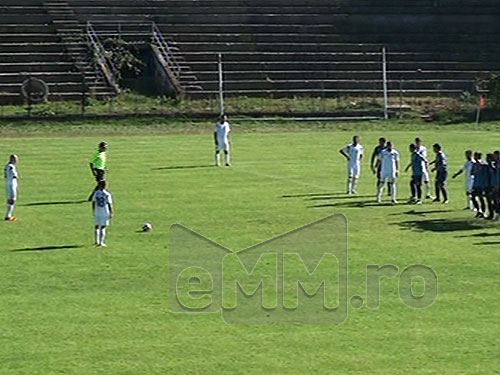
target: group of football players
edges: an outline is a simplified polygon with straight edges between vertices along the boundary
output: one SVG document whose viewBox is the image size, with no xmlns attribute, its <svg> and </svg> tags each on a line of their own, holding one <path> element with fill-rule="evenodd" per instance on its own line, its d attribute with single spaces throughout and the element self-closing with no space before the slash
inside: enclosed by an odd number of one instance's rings
<svg viewBox="0 0 500 375">
<path fill-rule="evenodd" d="M 465 177 L 467 204 L 466 208 L 476 211 L 476 217 L 498 220 L 500 216 L 500 152 L 496 151 L 488 154 L 484 160 L 481 152 L 474 152 L 468 149 L 465 153 L 466 160 L 463 167 L 451 177 L 455 178 L 464 173 Z M 428 152 L 421 139 L 417 137 L 409 146 L 410 162 L 404 171 L 412 170 L 410 184 L 411 196 L 408 202 L 419 205 L 423 203 L 423 198 L 430 199 L 434 202 L 448 203 L 449 199 L 447 187 L 448 171 L 448 161 L 441 145 L 437 143 L 433 144 L 434 157 L 432 161 L 428 159 Z M 376 201 L 380 203 L 386 183 L 392 203 L 396 203 L 397 189 L 396 182 L 401 170 L 399 153 L 395 148 L 393 143 L 381 137 L 371 156 L 370 165 L 372 171 L 377 177 Z M 364 149 L 360 142 L 360 136 L 354 136 L 352 142 L 341 149 L 340 153 L 347 159 L 347 194 L 355 194 L 361 171 L 361 164 L 364 157 Z M 435 196 L 431 196 L 431 189 L 430 176 L 431 172 L 435 172 L 434 190 Z"/>
</svg>

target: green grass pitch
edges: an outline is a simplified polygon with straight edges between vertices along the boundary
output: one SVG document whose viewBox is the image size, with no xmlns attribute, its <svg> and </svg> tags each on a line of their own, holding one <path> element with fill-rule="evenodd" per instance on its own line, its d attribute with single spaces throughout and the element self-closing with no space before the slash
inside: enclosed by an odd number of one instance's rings
<svg viewBox="0 0 500 375">
<path fill-rule="evenodd" d="M 0 224 L 0 374 L 326 374 L 499 374 L 500 248 L 500 224 L 474 220 L 470 211 L 466 213 L 462 178 L 449 182 L 451 204 L 374 206 L 375 180 L 365 163 L 357 196 L 352 198 L 341 194 L 345 189 L 345 163 L 337 149 L 349 142 L 353 131 L 244 132 L 234 126 L 232 168 L 211 168 L 213 146 L 210 131 L 195 134 L 17 137 L 0 139 L 3 160 L 13 151 L 20 155 L 21 192 L 16 212 L 18 222 Z M 433 267 L 439 278 L 439 298 L 431 308 L 416 311 L 404 306 L 397 296 L 397 280 L 382 280 L 380 309 L 350 308 L 348 318 L 342 326 L 227 326 L 215 315 L 174 315 L 168 312 L 167 273 L 169 226 L 179 222 L 236 251 L 332 213 L 341 213 L 347 216 L 349 229 L 349 295 L 364 295 L 365 265 L 393 263 L 401 268 L 420 263 Z M 423 137 L 429 149 L 433 142 L 442 142 L 453 172 L 463 164 L 463 150 L 469 147 L 486 151 L 500 147 L 497 132 L 439 129 L 418 132 L 357 127 L 368 153 L 383 134 L 401 151 L 403 166 L 409 161 L 407 146 L 416 135 Z M 116 214 L 109 229 L 107 249 L 92 247 L 92 213 L 86 199 L 93 185 L 87 163 L 100 138 L 109 141 L 109 182 L 116 201 Z M 409 174 L 403 174 L 399 181 L 399 200 L 404 203 L 409 194 Z M 146 234 L 137 232 L 145 221 L 152 221 L 155 230 Z"/>
</svg>

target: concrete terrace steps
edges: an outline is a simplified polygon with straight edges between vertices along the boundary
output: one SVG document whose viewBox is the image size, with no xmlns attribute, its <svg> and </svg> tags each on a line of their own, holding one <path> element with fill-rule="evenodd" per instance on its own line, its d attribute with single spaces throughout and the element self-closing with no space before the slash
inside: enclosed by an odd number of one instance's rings
<svg viewBox="0 0 500 375">
<path fill-rule="evenodd" d="M 467 40 L 475 38 L 481 40 L 480 35 L 497 37 L 500 32 L 500 25 L 496 23 L 486 31 L 478 33 L 477 24 L 467 24 L 445 25 L 437 33 L 432 24 L 425 25 L 421 24 L 414 25 L 406 24 L 397 30 L 384 23 L 359 25 L 359 28 L 353 25 L 331 24 L 315 24 L 305 25 L 275 23 L 271 24 L 240 24 L 236 23 L 226 24 L 213 24 L 209 23 L 195 24 L 166 24 L 159 22 L 164 32 L 168 34 L 187 34 L 195 32 L 199 34 L 248 34 L 252 35 L 267 34 L 320 34 L 328 37 L 337 36 L 337 41 L 346 41 L 361 42 L 373 40 L 381 40 L 388 42 L 416 38 L 439 42 L 443 40 Z"/>
<path fill-rule="evenodd" d="M 286 62 L 298 62 L 313 63 L 317 61 L 322 61 L 349 62 L 356 63 L 365 61 L 372 62 L 377 61 L 382 62 L 382 55 L 381 51 L 374 50 L 362 52 L 311 52 L 307 51 L 297 52 L 227 52 L 223 54 L 224 63 L 237 61 L 270 63 L 283 61 Z M 444 63 L 474 63 L 498 59 L 500 59 L 500 50 L 496 53 L 490 53 L 486 52 L 479 55 L 472 55 L 468 53 L 453 52 L 447 53 L 402 52 L 388 52 L 386 56 L 389 64 L 403 62 L 425 63 L 429 62 Z M 183 52 L 183 56 L 186 61 L 199 62 L 216 62 L 219 54 L 211 52 Z M 2 55 L 0 54 L 0 62 Z"/>
<path fill-rule="evenodd" d="M 398 18 L 401 23 L 400 27 L 405 27 L 409 30 L 418 30 L 426 26 L 440 22 L 444 28 L 453 27 L 458 28 L 483 23 L 493 23 L 500 14 L 499 13 L 453 15 L 447 14 L 438 16 L 433 14 L 428 15 L 416 14 L 409 14 L 405 15 L 399 14 L 390 15 L 386 14 L 356 14 L 352 15 L 344 14 L 253 14 L 246 13 L 242 14 L 212 14 L 208 17 L 204 14 L 148 14 L 122 14 L 116 15 L 89 13 L 85 18 L 95 22 L 102 22 L 109 21 L 111 16 L 114 21 L 131 22 L 144 22 L 150 20 L 160 23 L 175 25 L 191 25 L 195 24 L 222 25 L 238 24 L 245 25 L 270 25 L 274 24 L 293 25 L 341 25 L 345 27 L 351 27 L 359 26 L 364 28 L 389 26 L 387 21 Z"/>
<path fill-rule="evenodd" d="M 43 80 L 48 83 L 54 83 L 75 82 L 81 81 L 83 75 L 79 72 L 30 72 L 29 74 L 26 72 L 16 72 L 14 73 L 0 73 L 0 80 L 2 84 L 21 83 L 29 77 L 38 78 Z"/>
<path fill-rule="evenodd" d="M 77 81 L 73 82 L 46 82 L 50 92 L 53 94 L 58 93 L 60 94 L 65 93 L 82 93 L 82 83 Z M 3 92 L 16 93 L 20 93 L 21 87 L 21 83 L 5 83 L 7 84 L 2 84 L 1 89 Z"/>
<path fill-rule="evenodd" d="M 357 80 L 365 80 L 382 79 L 382 74 L 380 70 L 368 70 L 364 71 L 348 70 L 337 70 L 323 71 L 319 72 L 315 70 L 235 70 L 233 71 L 228 71 L 224 73 L 225 81 L 238 80 L 264 80 L 268 79 L 275 80 L 297 79 L 304 80 L 331 80 L 346 79 L 346 77 Z M 428 70 L 422 71 L 388 70 L 388 79 L 393 80 L 435 80 L 439 79 L 446 80 L 458 80 L 463 79 L 470 81 L 489 73 L 485 71 L 469 70 L 470 71 L 457 70 Z M 197 71 L 199 82 L 208 81 L 217 81 L 218 77 L 218 73 L 215 69 L 211 71 Z"/>
<path fill-rule="evenodd" d="M 172 15 L 203 15 L 207 14 L 226 15 L 237 15 L 241 14 L 243 9 L 250 15 L 290 15 L 339 14 L 347 15 L 356 14 L 389 14 L 398 15 L 405 14 L 412 15 L 416 14 L 445 15 L 461 15 L 482 14 L 486 15 L 498 12 L 497 6 L 493 5 L 489 7 L 459 7 L 455 6 L 443 7 L 410 7 L 406 6 L 388 7 L 379 7 L 369 6 L 359 7 L 319 6 L 315 7 L 311 6 L 250 6 L 245 8 L 233 6 L 228 6 L 210 7 L 202 5 L 184 6 L 176 6 L 168 5 L 163 7 L 153 6 L 147 8 L 147 14 L 153 15 L 161 13 Z M 145 8 L 133 5 L 125 5 L 119 6 L 87 6 L 78 8 L 80 14 L 90 16 L 97 14 L 102 15 L 114 15 L 120 13 L 125 12 L 129 15 L 141 15 L 145 14 Z"/>
<path fill-rule="evenodd" d="M 73 62 L 78 70 L 83 73 L 84 85 L 80 84 L 81 87 L 89 87 L 93 93 L 100 88 L 107 89 L 108 85 L 103 74 L 94 68 L 89 54 L 86 49 L 82 48 L 86 46 L 85 41 L 85 36 L 82 28 L 80 28 L 78 20 L 73 10 L 67 1 L 63 0 L 44 0 L 42 3 L 51 19 L 52 24 L 57 34 L 65 45 L 68 52 L 69 59 Z M 96 72 L 93 76 L 84 74 L 88 72 Z M 80 43 L 80 46 L 75 46 L 75 43 Z"/>
<path fill-rule="evenodd" d="M 237 42 L 262 44 L 263 43 L 274 43 L 278 45 L 285 43 L 300 43 L 306 41 L 310 43 L 321 43 L 356 44 L 360 41 L 364 44 L 375 44 L 384 45 L 391 49 L 391 45 L 407 45 L 410 51 L 412 45 L 440 45 L 447 49 L 452 50 L 455 44 L 477 45 L 479 50 L 482 45 L 492 45 L 498 41 L 498 33 L 480 35 L 476 34 L 462 34 L 458 36 L 454 34 L 441 35 L 439 39 L 433 38 L 431 34 L 410 35 L 404 34 L 368 34 L 346 35 L 340 34 L 280 33 L 261 33 L 257 34 L 247 33 L 172 33 L 164 30 L 165 35 L 172 41 L 182 48 L 183 43 L 232 43 Z M 149 42 L 151 33 L 147 32 L 134 32 L 130 31 L 120 32 L 115 30 L 98 32 L 103 37 L 120 37 L 127 41 L 137 44 L 143 44 Z M 438 46 L 432 50 L 439 50 Z M 97 25 L 96 29 L 101 29 Z M 426 49 L 430 51 L 432 47 Z"/>
<path fill-rule="evenodd" d="M 380 51 L 383 44 L 329 43 L 262 43 L 240 42 L 214 42 L 210 44 L 199 42 L 183 42 L 181 43 L 174 43 L 185 53 L 192 52 L 207 53 L 230 52 L 257 52 L 261 53 L 270 52 L 310 52 L 333 53 L 367 52 Z M 455 43 L 440 44 L 432 46 L 427 43 L 416 43 L 412 44 L 392 44 L 390 49 L 388 49 L 388 54 L 397 53 L 434 53 L 435 49 L 442 53 L 446 52 L 457 53 L 477 53 L 477 49 L 490 53 L 496 53 L 500 52 L 500 43 L 481 43 L 479 45 L 466 46 Z"/>
<path fill-rule="evenodd" d="M 170 21 L 165 17 L 146 18 L 140 19 L 115 16 L 111 22 L 109 16 L 93 18 L 93 22 L 104 28 L 106 24 L 111 25 L 121 23 L 126 26 L 127 24 L 140 23 L 146 24 L 155 21 L 165 31 L 180 33 L 191 33 L 196 30 L 200 33 L 247 33 L 264 34 L 272 32 L 287 33 L 305 33 L 336 34 L 340 33 L 348 35 L 368 34 L 375 32 L 388 35 L 402 32 L 406 33 L 425 34 L 432 32 L 435 39 L 439 39 L 440 34 L 455 34 L 459 32 L 478 34 L 478 18 L 471 22 L 447 23 L 443 20 L 432 20 L 417 22 L 404 22 L 395 30 L 387 20 L 374 21 L 374 19 L 368 20 L 369 16 L 359 20 L 343 18 L 338 18 L 329 23 L 321 19 L 305 19 L 301 21 L 276 18 L 276 20 L 270 21 L 257 17 L 246 21 L 226 19 L 227 22 L 214 22 L 205 16 L 200 18 L 199 24 L 194 22 L 193 18 L 187 18 L 185 23 L 174 21 Z M 483 23 L 490 23 L 491 27 L 479 33 L 498 33 L 500 27 L 496 21 L 498 17 L 487 16 Z M 431 29 L 441 22 L 439 31 Z"/>
<path fill-rule="evenodd" d="M 71 58 L 66 51 L 52 52 L 42 51 L 37 52 L 18 52 L 14 53 L 10 52 L 6 53 L 0 52 L 0 63 L 6 63 L 10 62 L 19 63 L 29 63 L 33 61 L 37 61 L 37 63 L 54 62 L 71 62 Z"/>
<path fill-rule="evenodd" d="M 305 6 L 309 7 L 326 6 L 355 6 L 386 7 L 401 6 L 401 0 L 378 0 L 374 3 L 373 0 L 254 0 L 250 1 L 244 0 L 128 0 L 126 3 L 121 0 L 108 0 L 104 2 L 100 0 L 69 0 L 70 4 L 76 7 L 79 6 L 90 7 L 94 6 L 125 7 L 131 6 L 156 7 L 164 8 L 169 6 L 173 7 L 192 6 L 222 7 L 226 6 L 241 7 L 257 7 L 274 6 L 278 7 L 295 6 L 300 7 Z M 495 0 L 413 0 L 408 3 L 408 7 L 430 7 L 434 8 L 455 6 L 470 7 L 479 5 L 492 6 L 496 4 Z M 7 3 L 13 4 L 16 1 L 6 0 Z M 28 1 L 28 3 L 38 3 L 35 1 Z"/>
<path fill-rule="evenodd" d="M 56 42 L 52 42 L 47 43 L 43 42 L 39 43 L 4 43 L 0 42 L 0 49 L 1 53 L 32 53 L 29 51 L 37 51 L 37 53 L 57 53 L 63 50 L 61 43 Z M 79 43 L 75 43 L 71 48 L 83 48 Z M 66 45 L 63 47 L 66 48 L 70 46 Z"/>
<path fill-rule="evenodd" d="M 262 70 L 295 71 L 306 68 L 309 70 L 339 70 L 348 71 L 381 70 L 381 63 L 377 61 L 368 61 L 356 62 L 350 61 L 342 62 L 325 60 L 308 63 L 291 61 L 269 62 L 232 61 L 224 63 L 224 71 L 253 70 L 258 71 Z M 441 62 L 430 61 L 426 62 L 421 62 L 416 65 L 411 61 L 407 62 L 395 62 L 391 63 L 391 69 L 403 71 L 434 70 L 443 71 L 447 70 L 464 71 L 495 71 L 498 67 L 498 63 L 492 62 L 488 63 L 474 62 L 463 62 L 463 63 L 451 61 Z M 193 62 L 189 61 L 189 65 L 194 72 L 201 71 L 206 71 L 215 66 L 215 62 Z"/>
<path fill-rule="evenodd" d="M 327 43 L 382 44 L 390 48 L 394 44 L 400 45 L 403 44 L 421 44 L 425 43 L 438 45 L 447 44 L 460 44 L 464 43 L 469 45 L 476 44 L 492 44 L 497 42 L 500 33 L 486 33 L 481 35 L 476 33 L 455 35 L 451 33 L 437 36 L 431 33 L 423 34 L 402 34 L 398 33 L 382 34 L 374 34 L 370 33 L 366 34 L 345 34 L 337 33 L 333 34 L 315 33 L 306 33 L 290 32 L 273 33 L 268 30 L 257 34 L 237 32 L 209 33 L 200 33 L 200 28 L 194 28 L 187 33 L 177 32 L 169 32 L 165 30 L 166 35 L 180 45 L 185 42 L 221 43 L 242 42 L 269 43 L 300 43 L 306 41 L 310 43 Z"/>
<path fill-rule="evenodd" d="M 397 92 L 401 78 L 406 91 L 416 95 L 437 94 L 455 95 L 466 90 L 470 91 L 477 77 L 485 76 L 490 71 L 500 70 L 500 5 L 498 0 L 414 0 L 404 3 L 399 0 L 129 0 L 68 0 L 77 22 L 65 27 L 69 30 L 84 26 L 89 19 L 103 38 L 110 36 L 119 36 L 144 48 L 150 42 L 152 20 L 156 23 L 171 42 L 182 66 L 182 71 L 197 78 L 196 85 L 202 85 L 203 91 L 195 90 L 190 80 L 183 79 L 193 96 L 214 95 L 217 91 L 216 53 L 224 53 L 225 78 L 228 95 L 267 95 L 271 92 L 278 96 L 297 95 L 381 94 L 381 47 L 388 47 L 389 90 Z M 27 46 L 12 47 L 20 38 L 10 34 L 8 40 L 0 39 L 0 52 L 3 44 L 22 59 Z M 43 14 L 35 10 L 39 2 L 27 0 L 25 4 L 42 20 Z M 52 46 L 43 50 L 48 52 L 46 59 L 50 61 L 58 51 Z M 0 14 L 16 16 L 18 11 L 10 10 Z M 20 7 L 12 0 L 5 0 L 7 6 Z M 0 62 L 10 58 L 0 53 Z M 48 0 L 47 3 L 64 3 L 59 0 Z M 21 21 L 30 30 L 29 22 Z M 62 11 L 58 15 L 70 14 Z"/>
<path fill-rule="evenodd" d="M 153 16 L 157 14 L 174 15 L 196 15 L 213 14 L 214 12 L 218 15 L 239 15 L 242 11 L 242 7 L 221 7 L 193 6 L 189 7 L 171 6 L 159 7 L 156 6 L 152 7 L 148 7 L 148 14 Z M 253 7 L 247 14 L 261 15 L 284 14 L 294 15 L 301 14 L 326 14 L 339 13 L 339 7 L 333 6 L 309 7 L 273 7 L 263 6 L 261 7 Z M 145 7 L 129 6 L 125 5 L 120 7 L 114 6 L 107 7 L 103 6 L 82 7 L 78 8 L 81 15 L 89 16 L 98 15 L 113 15 L 121 12 L 125 12 L 129 15 L 145 15 Z"/>
<path fill-rule="evenodd" d="M 120 36 L 126 39 L 147 42 L 147 35 L 133 25 L 134 20 L 147 24 L 153 19 L 182 55 L 208 96 L 216 92 L 217 76 L 217 53 L 223 53 L 226 84 L 230 93 L 259 93 L 259 87 L 265 92 L 275 89 L 278 94 L 285 94 L 288 86 L 290 95 L 316 92 L 314 86 L 321 80 L 330 87 L 329 93 L 348 92 L 359 91 L 364 84 L 368 91 L 379 92 L 372 87 L 381 77 L 381 49 L 384 45 L 388 50 L 390 85 L 402 78 L 414 92 L 460 92 L 460 87 L 468 91 L 476 78 L 500 68 L 500 47 L 498 43 L 500 35 L 500 5 L 495 0 L 416 0 L 403 3 L 399 0 L 243 0 L 132 0 L 125 2 L 110 0 L 105 3 L 98 0 L 70 0 L 82 22 L 91 18 L 105 35 L 116 35 L 116 27 L 109 22 L 111 18 L 120 22 L 124 31 Z"/>
<path fill-rule="evenodd" d="M 271 90 L 284 91 L 288 89 L 293 90 L 360 90 L 364 89 L 371 90 L 382 90 L 382 80 L 365 80 L 361 81 L 355 80 L 309 80 L 305 81 L 297 80 L 269 81 L 248 81 L 229 81 L 225 83 L 225 90 L 231 91 L 254 90 L 273 91 Z M 404 81 L 403 90 L 425 90 L 427 89 L 438 90 L 442 89 L 447 90 L 461 90 L 465 86 L 473 90 L 474 81 L 466 80 L 454 80 L 446 81 L 437 80 L 433 81 Z M 213 91 L 218 91 L 218 86 L 217 82 L 199 82 L 206 90 Z M 397 79 L 393 81 L 388 81 L 388 88 L 391 90 L 399 90 L 400 83 Z"/>
<path fill-rule="evenodd" d="M 18 33 L 0 34 L 0 39 L 2 43 L 20 43 L 28 41 L 33 42 L 48 42 L 59 43 L 60 41 L 57 35 L 50 33 L 45 32 L 43 33 L 39 33 L 35 34 L 29 33 Z"/>
<path fill-rule="evenodd" d="M 86 76 L 86 85 L 97 96 L 110 95 L 108 87 L 102 85 L 102 80 L 91 67 L 79 68 L 74 58 L 75 54 L 86 54 L 87 47 L 82 43 L 81 30 L 78 20 L 68 20 L 69 12 L 60 8 L 53 9 L 50 15 L 42 1 L 25 0 L 21 1 L 2 0 L 0 7 L 0 103 L 19 102 L 23 100 L 20 95 L 22 82 L 30 76 L 42 79 L 48 84 L 50 91 L 49 100 L 59 100 L 73 98 L 77 94 L 81 97 L 82 77 Z M 66 43 L 61 40 L 61 36 L 58 32 L 68 36 Z M 51 3 L 62 5 L 63 1 L 55 0 Z"/>
</svg>

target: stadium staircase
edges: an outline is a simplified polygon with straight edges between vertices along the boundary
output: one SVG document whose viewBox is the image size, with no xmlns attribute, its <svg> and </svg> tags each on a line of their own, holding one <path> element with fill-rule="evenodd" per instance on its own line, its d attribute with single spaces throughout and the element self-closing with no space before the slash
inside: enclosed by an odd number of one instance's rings
<svg viewBox="0 0 500 375">
<path fill-rule="evenodd" d="M 71 8 L 65 1 L 3 0 L 0 4 L 0 103 L 14 103 L 23 101 L 21 94 L 21 84 L 29 77 L 37 78 L 45 81 L 49 89 L 49 101 L 59 100 L 80 99 L 83 86 L 93 95 L 97 97 L 113 95 L 115 91 L 103 80 L 103 76 L 99 71 L 92 67 L 88 52 L 84 33 Z"/>
</svg>

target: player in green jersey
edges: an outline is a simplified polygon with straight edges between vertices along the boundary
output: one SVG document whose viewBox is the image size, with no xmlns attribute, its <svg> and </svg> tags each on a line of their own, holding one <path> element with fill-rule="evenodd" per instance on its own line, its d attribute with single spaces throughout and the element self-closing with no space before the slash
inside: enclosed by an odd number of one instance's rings
<svg viewBox="0 0 500 375">
<path fill-rule="evenodd" d="M 108 146 L 106 142 L 101 142 L 98 144 L 98 148 L 89 164 L 90 168 L 95 179 L 97 183 L 97 185 L 92 192 L 88 199 L 90 201 L 92 201 L 95 192 L 100 182 L 105 180 L 106 171 L 106 167 L 107 151 Z"/>
</svg>

